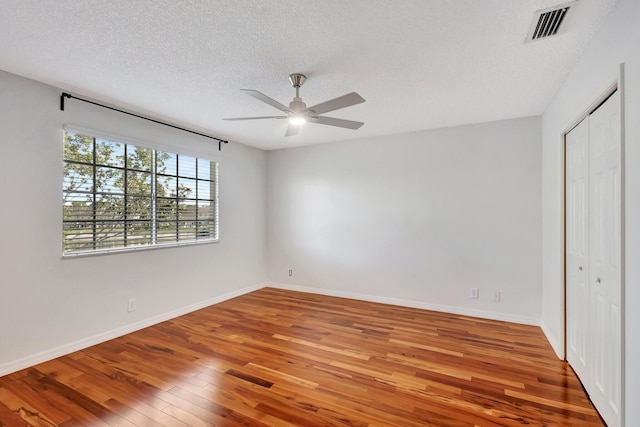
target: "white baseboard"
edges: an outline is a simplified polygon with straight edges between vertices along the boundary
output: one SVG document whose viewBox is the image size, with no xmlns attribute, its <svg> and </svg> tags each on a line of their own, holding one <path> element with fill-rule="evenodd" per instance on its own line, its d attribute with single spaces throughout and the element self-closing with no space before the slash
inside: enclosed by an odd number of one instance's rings
<svg viewBox="0 0 640 427">
<path fill-rule="evenodd" d="M 540 326 L 540 319 L 524 316 L 479 310 L 417 301 L 407 300 L 363 294 L 327 289 L 277 283 L 267 283 L 265 286 L 281 289 L 332 296 L 395 305 L 449 313 L 472 317 L 516 323 L 536 326 Z"/>
<path fill-rule="evenodd" d="M 564 360 L 565 356 L 564 351 L 564 346 L 559 343 L 556 336 L 550 331 L 544 323 L 542 323 L 541 328 L 547 340 L 560 360 Z"/>
<path fill-rule="evenodd" d="M 262 288 L 269 285 L 265 283 L 260 283 L 202 301 L 145 319 L 119 328 L 114 329 L 86 338 L 62 345 L 58 347 L 3 364 L 0 364 L 0 377 L 74 352 L 136 331 L 180 316 L 245 294 Z"/>
</svg>

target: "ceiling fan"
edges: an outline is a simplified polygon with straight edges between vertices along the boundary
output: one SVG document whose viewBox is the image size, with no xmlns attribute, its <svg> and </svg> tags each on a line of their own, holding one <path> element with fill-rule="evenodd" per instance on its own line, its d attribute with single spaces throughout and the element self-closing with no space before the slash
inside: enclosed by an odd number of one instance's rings
<svg viewBox="0 0 640 427">
<path fill-rule="evenodd" d="M 287 115 L 250 117 L 228 118 L 222 120 L 245 120 L 268 119 L 288 119 L 289 123 L 286 131 L 285 136 L 292 136 L 298 134 L 300 126 L 307 122 L 333 126 L 356 130 L 360 128 L 364 123 L 355 121 L 323 116 L 321 114 L 355 105 L 366 101 L 360 95 L 354 92 L 308 107 L 299 96 L 299 90 L 306 80 L 306 75 L 296 73 L 289 75 L 289 81 L 296 91 L 296 95 L 290 103 L 288 107 L 256 90 L 246 89 L 240 89 L 249 95 L 276 108 Z"/>
</svg>

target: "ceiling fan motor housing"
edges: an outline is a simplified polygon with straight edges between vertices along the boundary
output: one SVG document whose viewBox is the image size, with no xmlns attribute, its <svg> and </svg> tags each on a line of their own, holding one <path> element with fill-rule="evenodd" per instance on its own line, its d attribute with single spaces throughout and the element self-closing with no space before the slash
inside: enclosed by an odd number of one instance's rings
<svg viewBox="0 0 640 427">
<path fill-rule="evenodd" d="M 302 112 L 306 109 L 306 105 L 302 100 L 301 98 L 297 97 L 296 97 L 290 102 L 289 107 L 290 109 L 293 113 L 297 113 Z"/>
</svg>

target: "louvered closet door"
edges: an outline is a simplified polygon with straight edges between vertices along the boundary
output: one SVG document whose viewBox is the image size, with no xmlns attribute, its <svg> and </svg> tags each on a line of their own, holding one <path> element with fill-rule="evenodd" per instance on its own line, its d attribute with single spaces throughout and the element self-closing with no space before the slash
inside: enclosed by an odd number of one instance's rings
<svg viewBox="0 0 640 427">
<path fill-rule="evenodd" d="M 588 391 L 592 401 L 610 427 L 620 426 L 621 384 L 621 195 L 621 147 L 619 105 L 619 96 L 617 92 L 589 116 L 590 176 L 590 258 L 590 308 L 592 340 L 591 351 L 592 359 Z"/>
<path fill-rule="evenodd" d="M 589 305 L 590 296 L 589 285 L 589 202 L 589 119 L 586 118 L 566 136 L 566 211 L 567 219 L 566 252 L 567 314 L 567 359 L 584 384 L 588 384 L 590 379 L 588 361 Z"/>
</svg>

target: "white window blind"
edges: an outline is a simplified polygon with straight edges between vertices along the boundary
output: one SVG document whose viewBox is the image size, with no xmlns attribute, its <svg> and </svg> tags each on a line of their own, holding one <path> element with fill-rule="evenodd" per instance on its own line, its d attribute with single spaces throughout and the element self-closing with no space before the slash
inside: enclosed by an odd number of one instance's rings
<svg viewBox="0 0 640 427">
<path fill-rule="evenodd" d="M 217 173 L 218 163 L 210 160 L 119 142 L 73 131 L 65 130 L 64 137 L 63 239 L 63 254 L 68 255 L 127 250 L 163 246 L 210 242 L 218 239 Z"/>
</svg>

